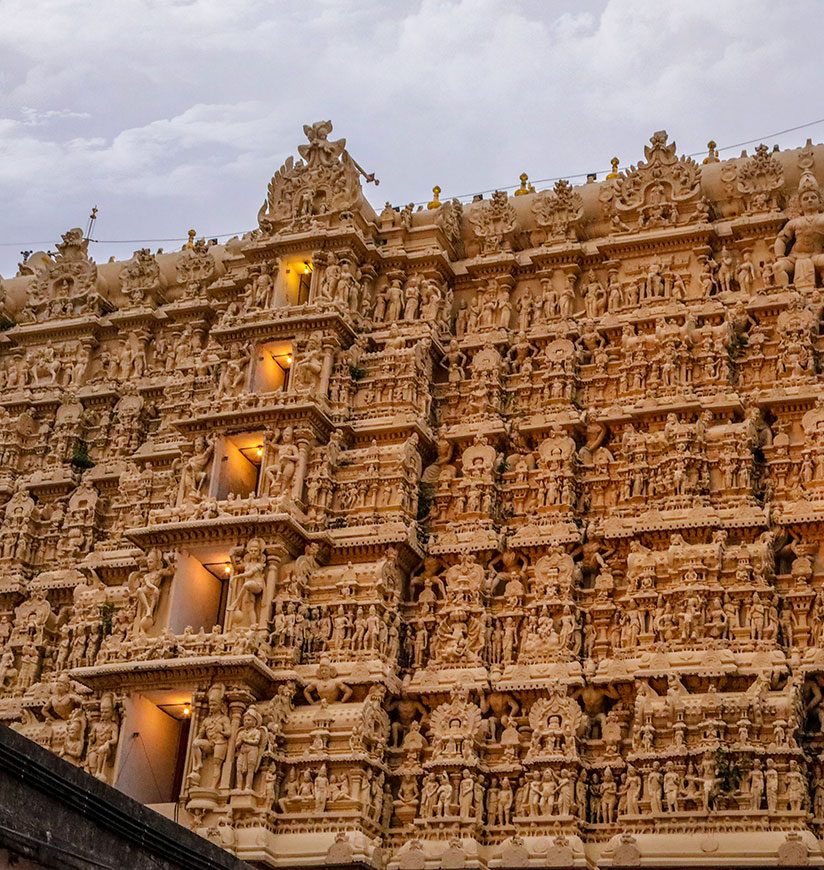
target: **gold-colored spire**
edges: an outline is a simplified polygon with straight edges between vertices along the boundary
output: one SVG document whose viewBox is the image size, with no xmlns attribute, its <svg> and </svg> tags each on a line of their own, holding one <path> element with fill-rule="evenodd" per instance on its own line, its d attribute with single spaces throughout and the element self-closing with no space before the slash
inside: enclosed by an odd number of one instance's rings
<svg viewBox="0 0 824 870">
<path fill-rule="evenodd" d="M 716 141 L 711 140 L 707 143 L 708 155 L 703 161 L 704 164 L 707 164 L 719 162 L 719 160 Z"/>
<path fill-rule="evenodd" d="M 619 173 L 618 172 L 618 167 L 621 160 L 617 157 L 613 157 L 610 162 L 612 167 L 611 172 L 607 174 L 606 178 L 609 179 L 617 178 Z"/>
<path fill-rule="evenodd" d="M 439 199 L 441 191 L 441 186 L 435 185 L 432 189 L 433 199 L 429 202 L 427 207 L 431 210 L 439 208 L 442 204 Z"/>
<path fill-rule="evenodd" d="M 188 229 L 188 240 L 185 247 L 190 250 L 194 248 L 194 242 L 196 235 L 196 229 Z"/>
<path fill-rule="evenodd" d="M 520 186 L 514 193 L 515 196 L 523 195 L 536 192 L 533 185 L 528 183 L 528 175 L 526 172 L 522 172 L 519 177 L 520 182 Z"/>
</svg>

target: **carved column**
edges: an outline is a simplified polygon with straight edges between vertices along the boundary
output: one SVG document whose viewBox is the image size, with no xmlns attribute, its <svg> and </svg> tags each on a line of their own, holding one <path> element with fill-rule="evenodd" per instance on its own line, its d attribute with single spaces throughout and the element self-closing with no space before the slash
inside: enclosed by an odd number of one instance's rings
<svg viewBox="0 0 824 870">
<path fill-rule="evenodd" d="M 327 339 L 323 342 L 324 357 L 320 379 L 319 391 L 320 397 L 325 399 L 328 395 L 330 380 L 334 362 L 334 353 L 336 346 L 333 340 Z"/>
<path fill-rule="evenodd" d="M 292 483 L 292 488 L 291 495 L 294 500 L 302 502 L 304 483 L 308 466 L 310 449 L 311 436 L 305 430 L 296 433 L 296 441 L 298 446 L 300 458 Z"/>
<path fill-rule="evenodd" d="M 321 280 L 322 267 L 327 266 L 327 259 L 328 255 L 322 251 L 316 251 L 313 255 L 311 260 L 313 267 L 310 280 L 310 284 L 308 298 L 308 304 L 313 304 L 317 293 L 318 286 Z"/>
<path fill-rule="evenodd" d="M 289 556 L 289 552 L 283 544 L 278 543 L 266 546 L 267 567 L 266 584 L 263 600 L 261 604 L 261 614 L 259 626 L 265 628 L 269 625 L 272 613 L 272 609 L 280 567 Z"/>
<path fill-rule="evenodd" d="M 231 730 L 228 742 L 227 753 L 220 776 L 219 789 L 230 789 L 235 758 L 236 740 L 244 710 L 255 700 L 249 691 L 238 687 L 230 687 L 227 691 L 226 696 L 228 704 Z"/>
</svg>

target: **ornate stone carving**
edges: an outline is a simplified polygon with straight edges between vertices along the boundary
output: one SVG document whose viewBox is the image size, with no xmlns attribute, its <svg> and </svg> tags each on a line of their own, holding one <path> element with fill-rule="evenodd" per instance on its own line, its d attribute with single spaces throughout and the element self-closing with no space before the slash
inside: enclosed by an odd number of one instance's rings
<svg viewBox="0 0 824 870">
<path fill-rule="evenodd" d="M 602 182 L 474 202 L 373 211 L 360 192 L 357 165 L 323 123 L 307 128 L 308 142 L 274 179 L 256 231 L 222 245 L 191 238 L 183 250 L 94 266 L 81 230 L 67 232 L 55 257 L 34 254 L 0 291 L 0 719 L 100 779 L 177 810 L 181 822 L 256 864 L 455 866 L 817 865 L 824 820 L 824 391 L 821 386 L 822 146 L 755 155 L 697 165 L 656 133 L 641 163 Z"/>
<path fill-rule="evenodd" d="M 360 196 L 360 186 L 357 169 L 345 148 L 346 139 L 329 141 L 328 137 L 332 130 L 331 121 L 321 121 L 311 125 L 303 125 L 308 143 L 297 147 L 302 159 L 295 162 L 290 156 L 270 181 L 266 199 L 258 214 L 259 225 L 267 233 L 285 226 L 294 225 L 298 227 L 307 225 L 317 216 L 344 211 L 353 207 Z"/>
<path fill-rule="evenodd" d="M 578 192 L 565 180 L 558 180 L 553 189 L 540 192 L 533 200 L 532 209 L 536 223 L 541 229 L 543 237 L 541 241 L 546 245 L 579 240 L 583 215 L 583 202 Z"/>
<path fill-rule="evenodd" d="M 618 231 L 652 229 L 671 227 L 690 219 L 700 196 L 700 167 L 692 158 L 676 156 L 676 143 L 668 141 L 667 131 L 659 131 L 650 138 L 650 145 L 644 147 L 645 160 L 620 173 L 601 187 L 600 197 L 613 227 Z"/>
<path fill-rule="evenodd" d="M 509 201 L 505 191 L 495 191 L 492 195 L 490 201 L 477 208 L 470 213 L 470 219 L 480 246 L 481 255 L 492 254 L 511 249 L 511 236 L 516 226 L 515 209 Z"/>
</svg>

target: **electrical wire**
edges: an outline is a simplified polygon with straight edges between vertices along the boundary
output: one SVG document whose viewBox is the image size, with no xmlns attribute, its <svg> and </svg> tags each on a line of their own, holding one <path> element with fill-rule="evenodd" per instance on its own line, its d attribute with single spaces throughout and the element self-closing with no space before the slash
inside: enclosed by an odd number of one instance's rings
<svg viewBox="0 0 824 870">
<path fill-rule="evenodd" d="M 822 118 L 744 141 L 715 148 L 718 153 L 742 147 L 824 123 L 824 118 Z M 188 241 L 188 236 L 179 237 L 144 239 L 88 239 L 91 244 L 139 244 L 181 242 Z M 537 179 L 529 183 L 540 184 L 562 180 L 585 178 L 591 175 L 609 173 L 611 169 L 601 169 L 596 172 L 581 172 Z M 520 186 L 515 184 L 455 195 L 444 195 L 444 201 L 455 199 L 462 200 L 499 191 L 506 191 L 516 189 Z M 49 241 L 0 242 L 0 247 L 10 247 L 19 246 L 26 249 L 30 246 L 53 244 L 53 239 Z M 243 235 L 252 229 L 241 230 L 241 231 L 222 233 L 200 233 L 202 238 L 220 239 Z M 705 149 L 685 155 L 689 157 L 695 157 L 705 154 Z M 426 204 L 427 200 L 411 203 L 416 206 Z"/>
<path fill-rule="evenodd" d="M 779 131 L 770 133 L 753 139 L 716 148 L 717 152 L 727 151 L 733 149 L 756 143 L 802 129 L 824 123 L 824 118 L 813 121 Z M 536 184 L 581 178 L 585 178 L 589 176 L 611 172 L 611 168 L 598 170 L 594 172 L 584 172 L 537 179 L 529 183 Z M 464 199 L 480 194 L 486 194 L 501 190 L 511 190 L 516 189 L 521 185 L 516 184 L 503 187 L 492 188 L 468 194 L 462 194 L 455 196 L 444 196 L 444 200 L 453 198 Z M 698 151 L 687 154 L 688 157 L 697 157 L 706 153 L 706 148 Z M 425 205 L 426 201 L 413 203 L 413 205 Z"/>
</svg>

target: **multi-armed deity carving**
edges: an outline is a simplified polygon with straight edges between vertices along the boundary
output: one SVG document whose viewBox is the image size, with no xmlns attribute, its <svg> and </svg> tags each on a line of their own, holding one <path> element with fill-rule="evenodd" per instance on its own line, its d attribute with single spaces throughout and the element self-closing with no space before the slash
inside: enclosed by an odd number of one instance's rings
<svg viewBox="0 0 824 870">
<path fill-rule="evenodd" d="M 478 198 L 372 210 L 362 195 L 358 165 L 324 121 L 305 128 L 308 141 L 274 176 L 255 231 L 222 245 L 195 238 L 175 253 L 136 251 L 129 261 L 95 266 L 82 230 L 66 232 L 55 256 L 39 252 L 2 284 L 0 366 L 0 720 L 257 864 L 426 866 L 658 866 L 664 853 L 681 866 L 821 864 L 818 836 L 824 832 L 824 580 L 824 406 L 819 359 L 824 237 L 818 146 L 784 153 L 764 148 L 721 163 L 713 146 L 705 164 L 680 156 L 663 132 L 654 134 L 641 162 L 598 183 Z M 139 744 L 151 721 L 161 724 L 146 754 Z"/>
</svg>

